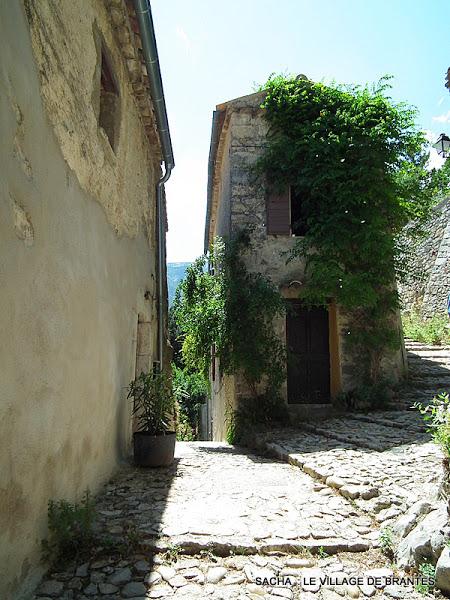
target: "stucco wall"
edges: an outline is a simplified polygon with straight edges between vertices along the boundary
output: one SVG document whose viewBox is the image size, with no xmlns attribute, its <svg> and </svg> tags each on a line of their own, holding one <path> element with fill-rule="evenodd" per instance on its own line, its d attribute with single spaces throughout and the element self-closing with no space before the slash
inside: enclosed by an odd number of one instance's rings
<svg viewBox="0 0 450 600">
<path fill-rule="evenodd" d="M 40 574 L 40 541 L 46 534 L 46 513 L 48 499 L 79 499 L 86 487 L 95 492 L 129 450 L 132 411 L 123 389 L 134 376 L 138 314 L 154 324 L 149 357 L 156 347 L 154 216 L 156 161 L 142 133 L 139 118 L 102 3 L 92 0 L 60 0 L 28 3 L 27 12 L 21 2 L 0 2 L 0 162 L 2 169 L 0 188 L 0 352 L 2 401 L 0 405 L 0 598 L 16 600 L 33 586 Z M 116 156 L 112 156 L 103 132 L 99 131 L 91 101 L 98 58 L 94 40 L 95 27 L 103 34 L 114 56 L 122 103 L 120 140 Z M 32 24 L 33 48 L 30 37 L 29 20 Z"/>
<path fill-rule="evenodd" d="M 267 137 L 267 126 L 260 108 L 261 97 L 256 94 L 219 106 L 228 111 L 224 121 L 223 139 L 219 144 L 219 159 L 216 164 L 215 180 L 222 183 L 219 194 L 213 195 L 213 204 L 214 234 L 220 236 L 218 223 L 225 223 L 229 214 L 232 233 L 248 227 L 252 227 L 252 245 L 242 258 L 250 271 L 263 273 L 280 289 L 284 296 L 290 298 L 301 297 L 302 289 L 306 284 L 303 261 L 297 259 L 288 263 L 287 257 L 297 241 L 296 237 L 267 235 L 266 224 L 266 193 L 264 185 L 256 180 L 251 169 L 261 154 Z M 355 359 L 346 349 L 349 332 L 348 318 L 338 306 L 334 313 L 333 324 L 335 329 L 330 337 L 333 341 L 332 376 L 334 392 L 353 389 L 359 382 L 355 376 L 358 371 Z M 384 372 L 394 381 L 398 380 L 403 372 L 402 354 L 400 350 L 387 357 L 383 364 Z M 220 419 L 226 402 L 225 394 L 226 388 L 216 381 L 211 402 L 215 417 Z M 284 344 L 286 340 L 285 318 L 277 318 L 273 324 Z M 235 379 L 234 392 L 236 398 L 249 392 L 238 375 Z M 393 326 L 398 328 L 400 337 L 400 320 L 397 314 Z M 222 430 L 221 425 L 215 423 L 213 429 L 216 435 Z M 280 391 L 287 399 L 287 387 L 285 383 Z"/>
</svg>

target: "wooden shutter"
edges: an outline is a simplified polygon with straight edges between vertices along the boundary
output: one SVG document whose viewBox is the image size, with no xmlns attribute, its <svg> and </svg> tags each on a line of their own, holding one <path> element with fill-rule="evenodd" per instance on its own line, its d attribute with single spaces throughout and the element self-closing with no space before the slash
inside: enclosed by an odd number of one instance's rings
<svg viewBox="0 0 450 600">
<path fill-rule="evenodd" d="M 266 201 L 267 223 L 267 235 L 290 235 L 290 188 L 288 187 L 281 192 L 275 191 L 269 192 Z"/>
</svg>

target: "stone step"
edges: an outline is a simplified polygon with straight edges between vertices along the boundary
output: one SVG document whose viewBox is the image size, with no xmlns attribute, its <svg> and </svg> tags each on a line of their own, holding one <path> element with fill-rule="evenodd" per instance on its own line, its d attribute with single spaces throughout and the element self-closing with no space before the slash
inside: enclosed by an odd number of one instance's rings
<svg viewBox="0 0 450 600">
<path fill-rule="evenodd" d="M 435 349 L 427 348 L 421 349 L 407 350 L 407 354 L 409 358 L 409 356 L 414 356 L 422 358 L 450 358 L 450 349 L 446 350 L 440 347 Z"/>
<path fill-rule="evenodd" d="M 450 349 L 450 346 L 445 344 L 433 344 L 424 342 L 420 342 L 407 339 L 405 339 L 405 347 L 408 348 L 408 347 L 413 348 L 427 348 Z"/>
<path fill-rule="evenodd" d="M 422 362 L 417 362 L 409 361 L 411 372 L 411 376 L 419 373 L 423 373 L 424 375 L 439 376 L 445 375 L 450 377 L 450 363 L 443 363 L 439 364 L 435 363 L 431 364 L 426 364 Z"/>
<path fill-rule="evenodd" d="M 298 541 L 278 538 L 264 540 L 258 543 L 250 543 L 246 540 L 241 543 L 232 539 L 224 541 L 219 540 L 215 541 L 200 538 L 190 539 L 173 537 L 168 540 L 161 539 L 145 540 L 139 545 L 149 553 L 163 553 L 172 551 L 175 545 L 179 550 L 180 554 L 195 555 L 207 551 L 216 556 L 230 556 L 230 554 L 242 554 L 249 555 L 277 553 L 288 553 L 297 554 L 300 548 L 304 549 L 312 554 L 321 554 L 325 552 L 330 555 L 339 554 L 343 552 L 362 553 L 377 545 L 366 538 L 357 538 L 349 540 L 338 538 L 320 538 L 316 540 L 308 539 Z"/>
<path fill-rule="evenodd" d="M 430 391 L 430 393 L 436 393 L 442 391 L 450 390 L 450 377 L 449 379 L 432 381 L 426 380 L 417 380 L 412 382 L 412 386 L 416 389 L 422 391 Z"/>
<path fill-rule="evenodd" d="M 406 430 L 413 432 L 422 432 L 425 430 L 425 426 L 420 423 L 420 419 L 418 416 L 418 422 L 415 426 L 413 423 L 406 425 L 401 422 L 396 422 L 394 419 L 390 420 L 386 418 L 380 417 L 376 417 L 364 415 L 352 415 L 352 419 L 377 425 L 381 425 L 397 429 Z"/>
</svg>

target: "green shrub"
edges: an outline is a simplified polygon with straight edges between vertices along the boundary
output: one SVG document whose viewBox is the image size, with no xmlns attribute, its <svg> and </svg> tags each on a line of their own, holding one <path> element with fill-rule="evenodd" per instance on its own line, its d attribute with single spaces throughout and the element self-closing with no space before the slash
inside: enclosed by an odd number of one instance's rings
<svg viewBox="0 0 450 600">
<path fill-rule="evenodd" d="M 391 386 L 385 379 L 373 384 L 367 383 L 347 392 L 340 393 L 336 398 L 336 404 L 347 410 L 375 410 L 385 408 L 391 399 Z"/>
<path fill-rule="evenodd" d="M 286 405 L 280 395 L 276 393 L 268 391 L 255 397 L 249 397 L 241 398 L 230 422 L 233 436 L 234 442 L 243 442 L 247 436 L 253 431 L 278 424 L 282 425 L 290 422 Z"/>
<path fill-rule="evenodd" d="M 436 315 L 426 319 L 422 317 L 416 312 L 402 314 L 404 335 L 412 340 L 434 345 L 443 344 L 450 344 L 450 329 L 448 326 L 450 323 L 449 319 L 443 315 Z"/>
<path fill-rule="evenodd" d="M 189 370 L 202 372 L 205 378 L 209 377 L 213 347 L 222 375 L 240 372 L 254 395 L 259 384 L 264 383 L 267 390 L 278 390 L 285 378 L 285 367 L 286 359 L 284 346 L 274 330 L 273 323 L 275 317 L 283 315 L 285 311 L 285 303 L 277 287 L 266 277 L 260 273 L 250 272 L 246 267 L 244 255 L 253 251 L 251 242 L 252 230 L 237 231 L 231 239 L 215 238 L 208 255 L 200 257 L 187 269 L 185 277 L 177 289 L 173 312 L 183 341 L 182 348 L 183 362 Z"/>
<path fill-rule="evenodd" d="M 65 500 L 56 501 L 50 500 L 48 506 L 48 519 L 49 537 L 42 542 L 44 559 L 50 562 L 64 562 L 87 555 L 96 541 L 93 529 L 93 524 L 95 516 L 95 504 L 91 499 L 89 491 L 86 491 L 80 503 L 71 503 Z"/>
<path fill-rule="evenodd" d="M 197 430 L 193 428 L 191 424 L 188 419 L 187 415 L 181 411 L 180 405 L 177 403 L 176 411 L 177 411 L 176 439 L 179 441 L 195 441 L 197 438 Z"/>
<path fill-rule="evenodd" d="M 235 413 L 232 407 L 228 404 L 225 411 L 225 415 L 226 433 L 225 437 L 227 442 L 232 445 L 236 443 L 237 439 L 236 422 L 236 418 Z"/>
<path fill-rule="evenodd" d="M 198 439 L 200 412 L 201 407 L 207 400 L 209 393 L 209 383 L 205 378 L 203 373 L 190 371 L 187 367 L 181 368 L 172 362 L 172 380 L 174 395 L 176 400 L 177 420 L 177 439 L 184 441 L 193 441 Z"/>
<path fill-rule="evenodd" d="M 136 415 L 137 420 L 139 427 L 139 431 L 144 431 L 154 435 L 161 435 L 171 430 L 175 407 L 173 394 L 170 379 L 163 373 L 142 373 L 136 379 L 129 384 L 127 398 L 133 400 L 133 415 Z"/>
<path fill-rule="evenodd" d="M 379 540 L 381 551 L 391 560 L 394 556 L 394 551 L 393 530 L 389 525 L 380 530 Z"/>
<path fill-rule="evenodd" d="M 414 408 L 418 409 L 424 420 L 428 425 L 428 431 L 431 433 L 436 444 L 440 446 L 446 458 L 450 458 L 450 400 L 448 392 L 442 392 L 433 398 L 432 402 L 428 406 L 418 402 L 414 403 Z"/>
<path fill-rule="evenodd" d="M 424 582 L 420 581 L 418 582 L 415 587 L 418 592 L 424 595 L 429 594 L 433 590 L 435 583 L 435 568 L 431 563 L 425 562 L 420 564 L 418 569 L 419 573 L 419 577 L 423 578 Z"/>
</svg>

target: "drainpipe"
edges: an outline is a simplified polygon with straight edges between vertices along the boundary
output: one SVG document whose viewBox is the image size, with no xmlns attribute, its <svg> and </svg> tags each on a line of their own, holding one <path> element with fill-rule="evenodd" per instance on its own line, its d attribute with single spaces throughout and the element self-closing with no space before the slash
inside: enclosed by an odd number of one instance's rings
<svg viewBox="0 0 450 600">
<path fill-rule="evenodd" d="M 163 361 L 164 337 L 164 297 L 163 280 L 165 269 L 165 222 L 163 206 L 163 198 L 164 184 L 168 180 L 175 165 L 165 102 L 153 21 L 149 0 L 133 0 L 142 43 L 143 54 L 148 74 L 151 97 L 153 105 L 158 133 L 162 149 L 165 172 L 156 185 L 158 237 L 158 348 L 160 368 L 162 371 Z"/>
</svg>

